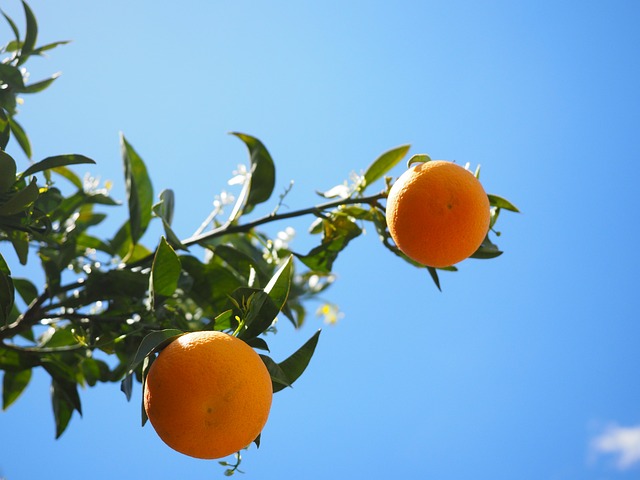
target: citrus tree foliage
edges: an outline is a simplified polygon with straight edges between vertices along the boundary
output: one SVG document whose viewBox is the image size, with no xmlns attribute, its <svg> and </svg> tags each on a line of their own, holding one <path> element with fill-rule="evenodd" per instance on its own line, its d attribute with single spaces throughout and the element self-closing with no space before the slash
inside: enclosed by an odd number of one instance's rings
<svg viewBox="0 0 640 480">
<path fill-rule="evenodd" d="M 366 228 L 377 233 L 384 247 L 419 268 L 425 268 L 439 289 L 438 270 L 413 263 L 392 244 L 385 224 L 384 203 L 391 181 L 384 175 L 408 155 L 409 146 L 399 146 L 379 156 L 361 175 L 322 194 L 317 206 L 280 212 L 282 198 L 273 200 L 276 174 L 274 162 L 263 142 L 242 132 L 232 134 L 248 149 L 249 159 L 242 179 L 242 188 L 227 217 L 222 218 L 218 207 L 193 237 L 182 238 L 172 228 L 175 197 L 171 189 L 155 192 L 144 160 L 124 135 L 120 139 L 126 198 L 117 200 L 79 177 L 72 166 L 96 163 L 82 154 L 53 155 L 33 162 L 28 135 L 15 118 L 21 95 L 38 93 L 54 83 L 56 76 L 27 84 L 26 61 L 65 42 L 37 46 L 37 22 L 27 3 L 23 3 L 26 20 L 23 36 L 14 21 L 3 13 L 15 36 L 3 47 L 0 68 L 0 290 L 0 367 L 3 371 L 2 408 L 8 408 L 28 385 L 34 368 L 42 368 L 50 377 L 56 438 L 65 431 L 74 411 L 83 413 L 78 386 L 93 386 L 100 382 L 120 382 L 123 392 L 130 398 L 134 381 L 141 381 L 156 352 L 181 332 L 212 329 L 233 333 L 259 351 L 270 373 L 275 393 L 291 384 L 304 372 L 319 339 L 319 331 L 282 362 L 271 359 L 265 333 L 275 332 L 275 317 L 287 320 L 293 328 L 301 327 L 307 314 L 305 304 L 333 283 L 332 267 L 339 254 Z M 259 227 L 265 224 L 305 215 L 310 219 L 310 234 L 318 237 L 317 246 L 306 252 L 294 252 L 287 244 L 265 234 Z M 13 275 L 7 258 L 42 270 L 43 284 Z M 106 234 L 95 234 L 97 225 L 103 233 L 113 226 L 106 220 L 113 208 L 127 208 L 129 219 Z M 492 228 L 502 209 L 517 211 L 512 203 L 491 194 Z M 502 253 L 488 237 L 473 257 L 490 259 Z M 22 166 L 4 150 L 13 139 L 28 159 Z M 163 233 L 149 245 L 140 242 L 154 221 Z M 383 190 L 372 191 L 372 185 L 379 180 Z M 264 216 L 245 216 L 261 208 Z"/>
</svg>

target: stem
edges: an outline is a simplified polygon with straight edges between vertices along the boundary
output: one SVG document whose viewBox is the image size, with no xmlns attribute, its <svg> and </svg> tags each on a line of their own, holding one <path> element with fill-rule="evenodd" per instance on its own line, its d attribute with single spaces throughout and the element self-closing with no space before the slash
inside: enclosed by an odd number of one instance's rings
<svg viewBox="0 0 640 480">
<path fill-rule="evenodd" d="M 280 214 L 272 213 L 242 225 L 229 225 L 228 223 L 208 232 L 193 236 L 181 242 L 183 245 L 188 246 L 223 235 L 228 234 L 246 232 L 258 226 L 268 223 L 285 219 L 293 218 L 310 214 L 316 214 L 328 209 L 344 205 L 366 203 L 373 205 L 377 203 L 377 201 L 386 197 L 386 192 L 383 192 L 367 197 L 341 199 L 328 202 L 316 206 Z"/>
</svg>

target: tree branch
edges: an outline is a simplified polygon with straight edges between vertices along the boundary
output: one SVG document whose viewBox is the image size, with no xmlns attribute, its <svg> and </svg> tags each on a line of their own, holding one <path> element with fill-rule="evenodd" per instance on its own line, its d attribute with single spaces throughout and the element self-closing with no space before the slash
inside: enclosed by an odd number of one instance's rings
<svg viewBox="0 0 640 480">
<path fill-rule="evenodd" d="M 256 227 L 271 222 L 312 214 L 316 214 L 325 210 L 345 205 L 349 205 L 365 203 L 372 205 L 376 204 L 380 200 L 386 197 L 386 192 L 380 192 L 378 194 L 366 197 L 341 199 L 328 202 L 312 207 L 279 214 L 273 213 L 241 225 L 234 225 L 226 224 L 207 232 L 192 236 L 182 242 L 183 245 L 188 246 L 220 236 L 227 234 L 247 232 Z"/>
</svg>

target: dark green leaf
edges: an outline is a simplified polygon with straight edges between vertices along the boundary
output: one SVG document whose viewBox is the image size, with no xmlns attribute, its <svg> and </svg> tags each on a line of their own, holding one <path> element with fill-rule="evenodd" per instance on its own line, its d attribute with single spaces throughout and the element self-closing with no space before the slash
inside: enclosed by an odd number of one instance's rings
<svg viewBox="0 0 640 480">
<path fill-rule="evenodd" d="M 291 386 L 291 383 L 282 369 L 273 359 L 266 355 L 260 354 L 260 356 L 266 366 L 271 378 L 272 382 L 272 386 L 274 393 L 284 388 Z"/>
<path fill-rule="evenodd" d="M 29 160 L 32 155 L 31 145 L 28 137 L 26 133 L 20 124 L 11 117 L 8 118 L 10 125 L 11 131 L 14 137 Z"/>
<path fill-rule="evenodd" d="M 11 273 L 10 269 L 3 256 L 0 253 L 0 273 L 4 273 L 7 275 L 11 275 Z"/>
<path fill-rule="evenodd" d="M 491 194 L 488 194 L 490 205 L 514 212 L 519 213 L 519 209 L 507 200 L 499 196 Z"/>
<path fill-rule="evenodd" d="M 145 336 L 141 342 L 132 361 L 129 365 L 128 370 L 129 373 L 133 373 L 136 368 L 142 363 L 145 357 L 159 351 L 184 333 L 183 331 L 175 329 L 166 329 L 162 330 L 154 331 Z"/>
<path fill-rule="evenodd" d="M 49 78 L 44 80 L 27 85 L 23 88 L 22 93 L 27 94 L 31 94 L 38 93 L 44 90 L 50 86 L 60 75 L 60 73 L 56 73 Z"/>
<path fill-rule="evenodd" d="M 500 256 L 503 252 L 499 250 L 499 248 L 489 240 L 488 235 L 481 245 L 477 250 L 470 258 L 481 259 L 491 259 Z"/>
<path fill-rule="evenodd" d="M 32 53 L 32 54 L 37 55 L 41 55 L 45 52 L 49 50 L 53 49 L 61 45 L 64 45 L 70 43 L 70 41 L 57 41 L 35 48 Z"/>
<path fill-rule="evenodd" d="M 14 160 L 10 155 L 5 152 L 0 150 L 0 193 L 3 193 L 9 190 L 10 187 L 15 183 L 16 179 L 16 164 Z"/>
<path fill-rule="evenodd" d="M 251 274 L 252 268 L 256 273 L 258 282 L 248 286 L 257 287 L 266 284 L 269 278 L 257 264 L 257 263 L 251 256 L 236 248 L 226 245 L 209 246 L 206 241 L 201 243 L 214 252 L 213 253 L 228 265 L 238 276 L 242 278 L 244 282 L 248 284 Z"/>
<path fill-rule="evenodd" d="M 25 87 L 23 78 L 22 74 L 18 68 L 12 65 L 8 64 L 0 63 L 0 83 L 4 83 L 16 91 L 19 92 L 23 91 Z"/>
<path fill-rule="evenodd" d="M 10 134 L 11 130 L 9 121 L 3 108 L 0 108 L 0 150 L 5 150 L 10 138 Z M 0 174 L 0 183 L 8 181 Z"/>
<path fill-rule="evenodd" d="M 428 266 L 427 265 L 427 269 L 433 281 L 439 290 L 441 291 L 441 287 L 438 275 L 436 268 Z"/>
<path fill-rule="evenodd" d="M 11 275 L 3 270 L 5 269 L 0 269 L 0 326 L 9 323 L 9 318 L 14 304 L 15 294 L 14 286 Z M 4 263 L 4 259 L 0 260 Z"/>
<path fill-rule="evenodd" d="M 307 367 L 314 353 L 320 334 L 320 329 L 298 350 L 284 361 L 278 364 L 285 377 L 291 384 L 297 380 Z M 275 382 L 274 387 L 274 393 L 286 387 Z"/>
<path fill-rule="evenodd" d="M 0 216 L 12 215 L 25 210 L 35 202 L 39 194 L 39 188 L 34 180 L 28 186 L 12 195 L 7 201 L 0 206 Z"/>
<path fill-rule="evenodd" d="M 404 145 L 390 150 L 384 153 L 369 166 L 365 172 L 364 176 L 365 184 L 362 190 L 381 178 L 391 169 L 401 161 L 406 155 L 410 148 L 410 145 Z"/>
<path fill-rule="evenodd" d="M 32 52 L 35 46 L 37 40 L 38 30 L 36 19 L 31 9 L 25 1 L 22 1 L 24 9 L 26 21 L 26 31 L 18 63 L 18 65 L 24 63 Z"/>
<path fill-rule="evenodd" d="M 180 260 L 174 250 L 166 241 L 164 237 L 162 237 L 155 254 L 151 270 L 150 281 L 150 287 L 151 293 L 154 298 L 159 295 L 164 296 L 171 296 L 176 290 L 182 270 Z"/>
<path fill-rule="evenodd" d="M 20 34 L 16 24 L 15 23 L 3 10 L 2 14 L 9 24 L 12 30 L 15 37 L 15 41 L 18 43 L 22 43 L 20 41 Z"/>
<path fill-rule="evenodd" d="M 267 201 L 271 197 L 275 184 L 275 165 L 268 151 L 261 141 L 254 137 L 244 134 L 236 132 L 231 133 L 242 140 L 249 149 L 251 165 L 250 170 L 250 177 L 245 184 L 239 205 L 242 203 L 237 212 L 232 214 L 233 220 L 245 213 L 249 213 L 257 204 Z"/>
<path fill-rule="evenodd" d="M 269 351 L 269 348 L 267 343 L 263 338 L 259 337 L 255 337 L 245 342 L 248 344 L 253 348 L 260 349 L 260 350 Z"/>
<path fill-rule="evenodd" d="M 72 415 L 73 411 L 77 410 L 82 416 L 80 400 L 75 383 L 53 379 L 51 385 L 51 389 L 52 403 L 56 428 L 56 439 L 60 437 L 67 427 Z"/>
<path fill-rule="evenodd" d="M 38 359 L 36 355 L 31 352 L 12 350 L 1 348 L 0 351 L 0 369 L 7 371 L 19 371 L 37 366 L 38 364 Z"/>
<path fill-rule="evenodd" d="M 246 288 L 240 288 L 233 292 L 232 297 L 241 305 L 245 305 L 244 318 L 244 329 L 239 332 L 238 337 L 246 341 L 259 335 L 269 328 L 278 314 L 279 310 L 267 293 L 261 290 Z"/>
<path fill-rule="evenodd" d="M 132 374 L 127 374 L 125 376 L 121 382 L 120 386 L 120 390 L 124 393 L 128 402 L 131 399 L 133 390 L 133 383 L 134 375 Z"/>
<path fill-rule="evenodd" d="M 22 265 L 26 265 L 27 263 L 29 247 L 29 241 L 28 236 L 26 232 L 13 232 L 10 238 L 12 244 L 20 262 Z"/>
<path fill-rule="evenodd" d="M 121 136 L 122 155 L 125 173 L 125 182 L 129 211 L 129 217 L 131 240 L 136 245 L 146 230 L 152 216 L 153 196 L 153 188 L 145 165 L 142 159 L 128 142 L 122 134 Z"/>
<path fill-rule="evenodd" d="M 162 191 L 160 195 L 159 194 L 160 201 L 153 206 L 153 211 L 162 221 L 166 237 L 170 245 L 177 249 L 187 250 L 179 238 L 174 232 L 171 227 L 174 211 L 175 196 L 172 190 L 167 189 Z"/>
<path fill-rule="evenodd" d="M 24 369 L 26 370 L 12 371 L 5 371 L 3 379 L 3 410 L 6 410 L 22 393 L 29 383 L 32 375 L 32 369 Z"/>
<path fill-rule="evenodd" d="M 33 164 L 21 174 L 21 177 L 25 177 L 42 171 L 70 165 L 83 164 L 95 164 L 95 161 L 83 155 L 75 154 L 68 154 L 64 155 L 59 155 L 45 158 L 44 160 L 37 162 Z"/>
<path fill-rule="evenodd" d="M 147 355 L 144 359 L 142 363 L 142 391 L 144 392 L 148 373 L 151 366 L 154 360 L 154 355 Z M 147 412 L 144 406 L 144 393 L 141 400 L 141 426 L 144 426 L 148 420 Z M 130 398 L 130 395 L 127 397 Z"/>
</svg>

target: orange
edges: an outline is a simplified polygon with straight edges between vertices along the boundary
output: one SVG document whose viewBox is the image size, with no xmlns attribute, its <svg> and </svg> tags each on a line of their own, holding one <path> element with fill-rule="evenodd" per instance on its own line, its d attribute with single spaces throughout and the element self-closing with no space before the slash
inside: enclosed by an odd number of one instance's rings
<svg viewBox="0 0 640 480">
<path fill-rule="evenodd" d="M 144 408 L 151 423 L 159 436 L 168 446 L 186 455 L 204 459 L 221 458 L 237 452 L 248 446 L 258 437 L 267 421 L 271 405 L 273 392 L 270 374 L 258 354 L 242 340 L 222 332 L 212 331 L 191 332 L 179 337 L 162 350 L 149 369 L 144 390 Z"/>
<path fill-rule="evenodd" d="M 390 234 L 398 248 L 410 258 L 421 264 L 433 267 L 444 267 L 453 265 L 471 256 L 479 247 L 488 233 L 490 218 L 490 206 L 488 197 L 478 179 L 469 171 L 454 163 L 438 160 L 413 165 L 398 178 L 389 191 L 386 209 L 386 218 Z"/>
</svg>

